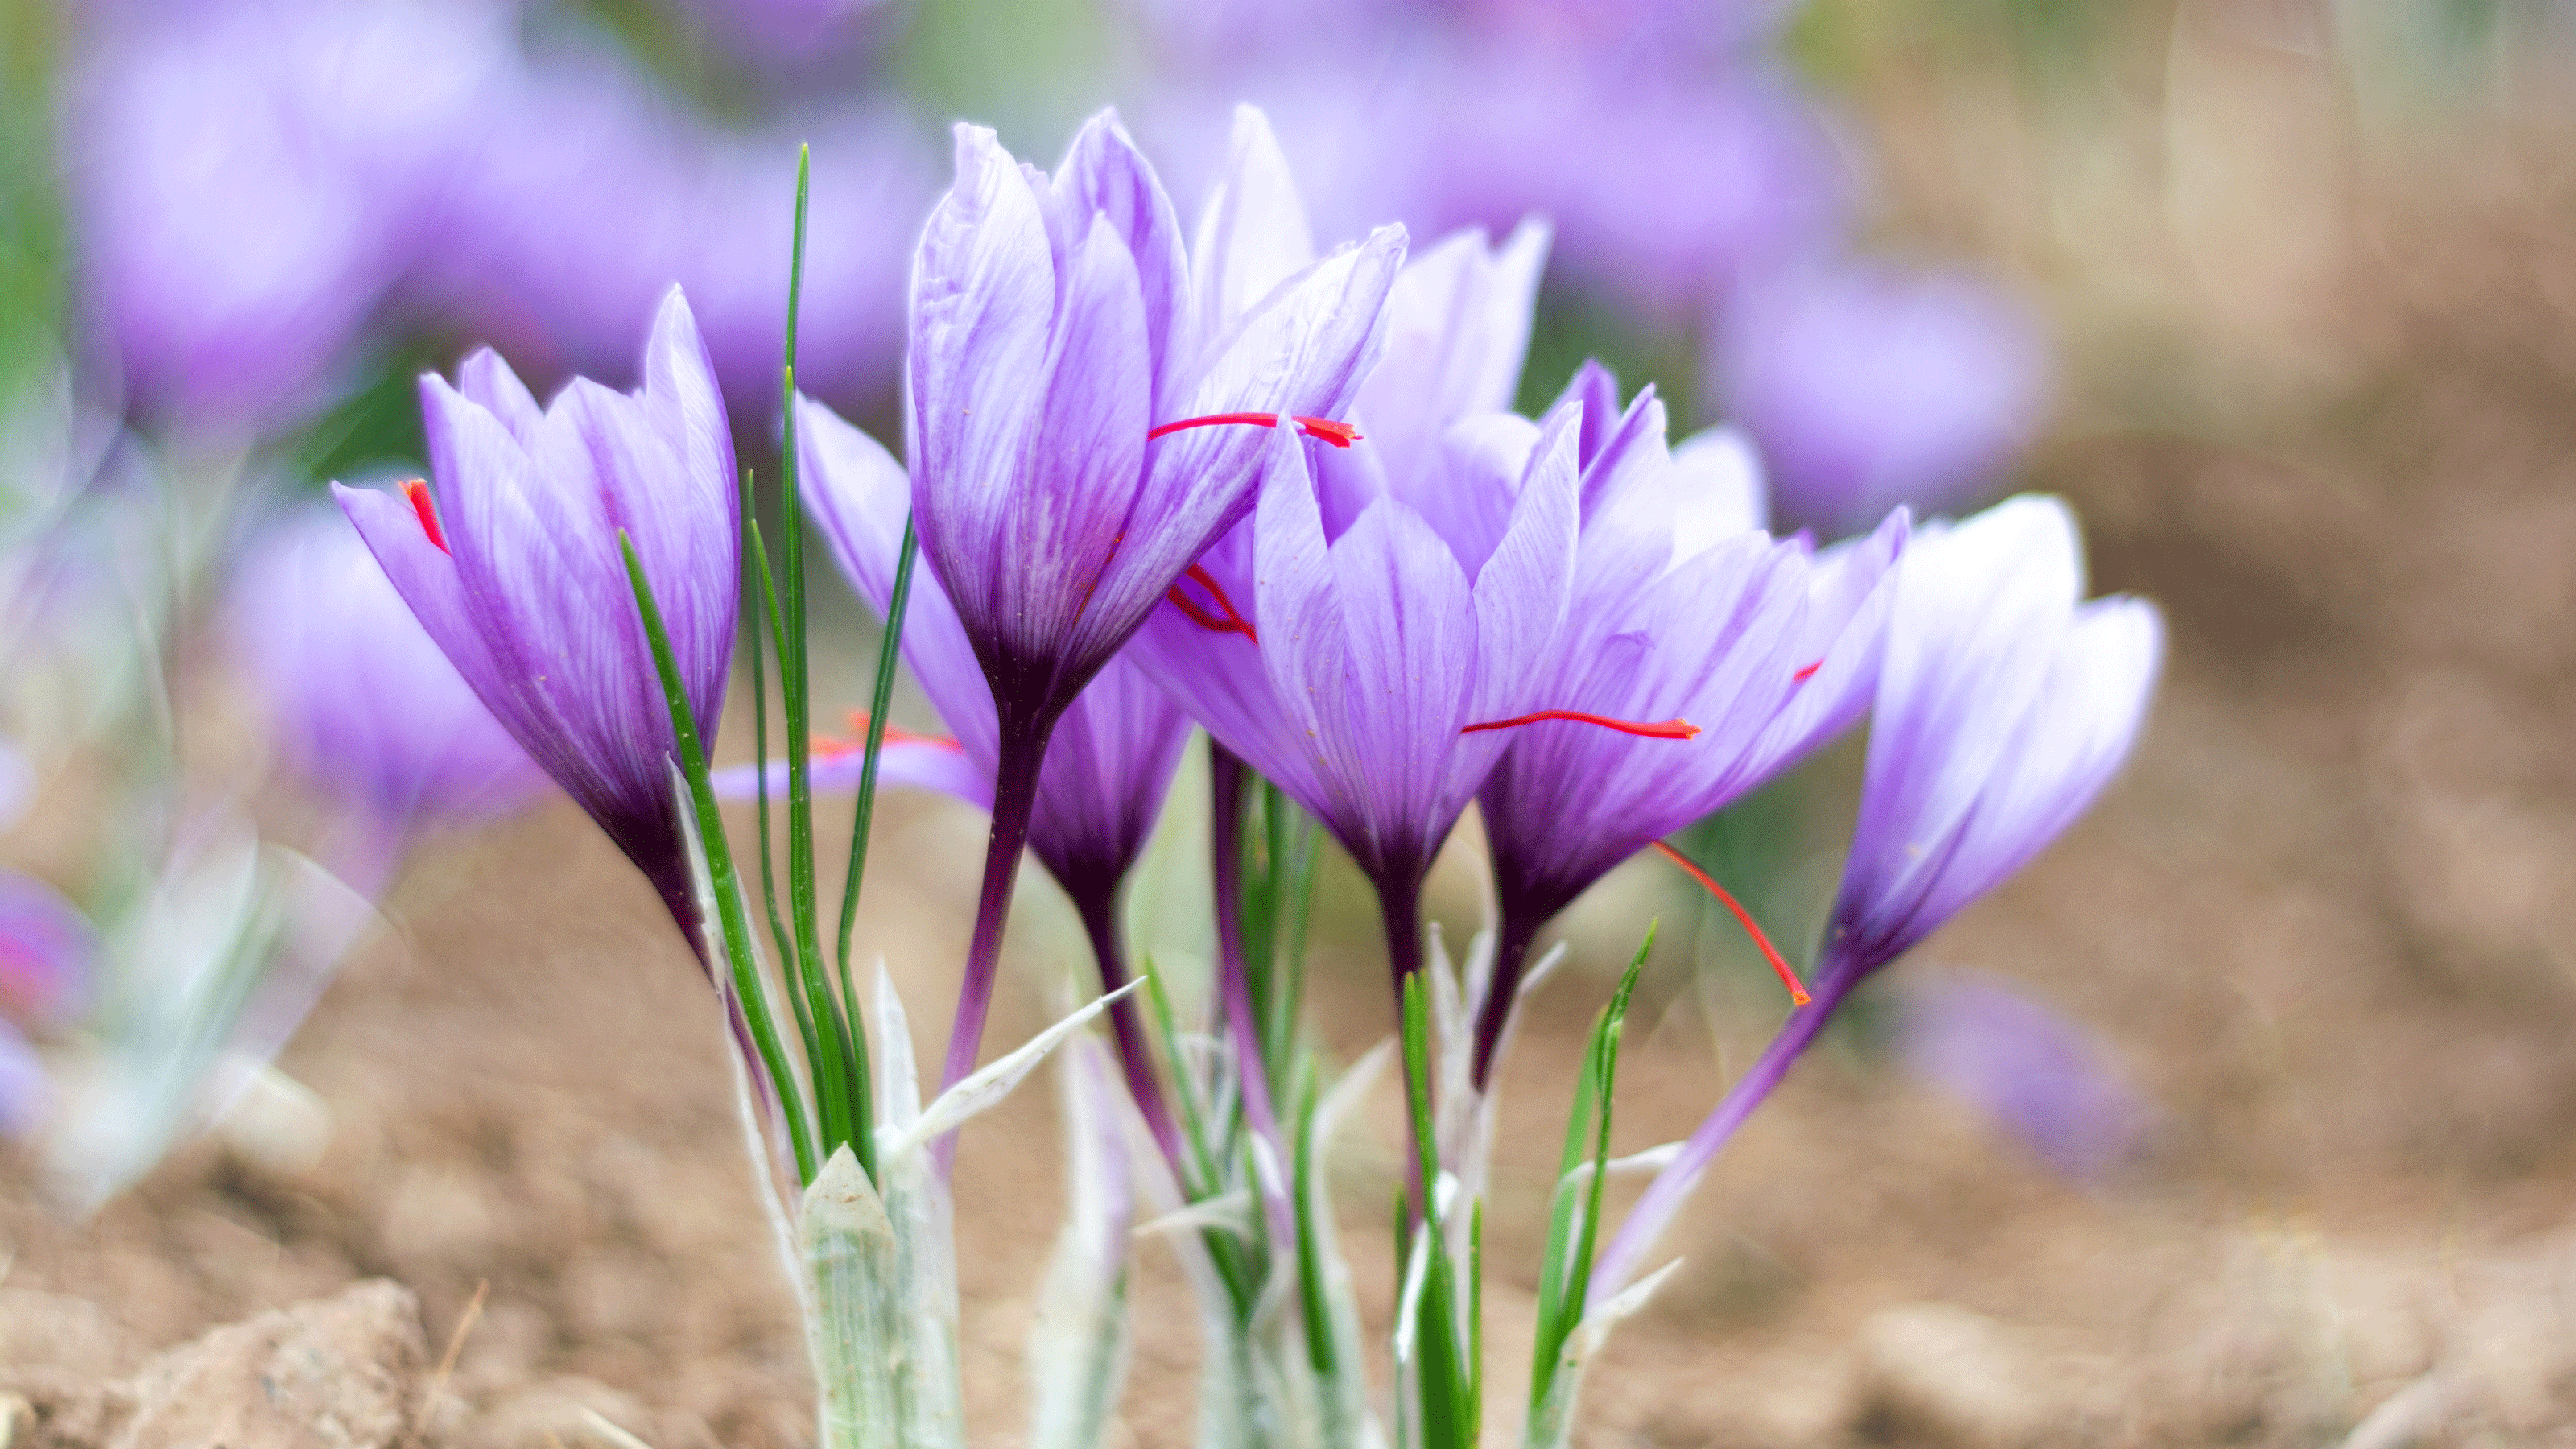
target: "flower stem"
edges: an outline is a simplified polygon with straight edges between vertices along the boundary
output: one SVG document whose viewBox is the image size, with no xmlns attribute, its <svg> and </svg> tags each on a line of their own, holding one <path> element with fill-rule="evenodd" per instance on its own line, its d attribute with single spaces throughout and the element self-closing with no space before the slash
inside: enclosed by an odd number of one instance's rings
<svg viewBox="0 0 2576 1449">
<path fill-rule="evenodd" d="M 942 1077 L 942 1091 L 974 1072 L 998 974 L 1000 951 L 1021 857 L 1024 851 L 1035 802 L 1037 778 L 1051 730 L 1050 725 L 1020 732 L 1005 730 L 999 746 L 990 833 L 979 901 Z M 941 1138 L 934 1151 L 942 1180 L 953 1166 L 956 1138 L 953 1132 Z"/>
<path fill-rule="evenodd" d="M 1508 901 L 1503 907 L 1497 937 L 1494 973 L 1477 1021 L 1471 1081 L 1479 1092 L 1487 1089 L 1528 963 L 1528 957 L 1546 918 L 1534 918 L 1525 910 L 1515 910 Z"/>
<path fill-rule="evenodd" d="M 1423 870 L 1417 868 L 1390 875 L 1377 883 L 1398 1024 L 1406 1022 L 1408 988 L 1413 987 L 1423 968 L 1420 899 Z M 1433 1179 L 1423 1174 L 1428 1163 L 1435 1177 L 1438 1162 L 1436 1141 L 1426 1140 L 1418 1124 L 1436 1120 L 1433 1085 L 1427 1072 L 1420 1084 L 1426 1106 L 1418 1119 L 1409 1118 L 1410 1133 L 1408 1170 L 1403 1183 L 1429 1182 Z M 1416 1223 L 1431 1214 L 1432 1204 L 1427 1201 L 1408 1204 L 1408 1212 Z"/>
<path fill-rule="evenodd" d="M 1248 773 L 1240 760 L 1210 738 L 1209 745 L 1212 836 L 1212 867 L 1223 1008 L 1233 1045 L 1246 1115 L 1279 1172 L 1286 1172 L 1292 1161 L 1280 1130 L 1252 994 L 1243 941 L 1241 818 Z M 1276 1174 L 1262 1173 L 1258 1182 L 1274 1243 L 1283 1245 L 1295 1242 L 1294 1211 Z"/>
<path fill-rule="evenodd" d="M 1137 1000 L 1131 995 L 1111 1004 L 1110 1013 L 1121 1069 L 1128 1091 L 1178 1182 L 1186 1182 L 1180 1135 L 1162 1091 Z M 1117 926 L 1115 882 L 1106 890 L 1077 892 L 1073 899 L 1092 946 L 1103 992 L 1114 992 L 1130 979 Z"/>
</svg>

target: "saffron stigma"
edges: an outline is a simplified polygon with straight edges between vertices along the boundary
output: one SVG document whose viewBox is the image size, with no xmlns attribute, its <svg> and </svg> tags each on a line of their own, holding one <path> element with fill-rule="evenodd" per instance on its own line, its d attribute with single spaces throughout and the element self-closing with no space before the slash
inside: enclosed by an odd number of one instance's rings
<svg viewBox="0 0 2576 1449">
<path fill-rule="evenodd" d="M 836 759 L 863 752 L 871 718 L 866 710 L 851 710 L 848 716 L 852 732 L 849 738 L 822 736 L 812 740 L 812 756 L 819 760 Z M 933 746 L 963 752 L 962 744 L 950 737 L 915 732 L 889 723 L 885 735 L 886 744 L 916 744 Z"/>
<path fill-rule="evenodd" d="M 1195 623 L 1214 633 L 1238 633 L 1257 644 L 1258 636 L 1253 625 L 1241 616 L 1225 592 L 1203 566 L 1193 563 L 1184 573 L 1184 578 L 1196 583 L 1211 595 L 1221 613 L 1212 613 L 1186 595 L 1177 582 L 1167 592 L 1167 599 Z"/>
<path fill-rule="evenodd" d="M 401 483 L 402 491 L 413 509 L 428 540 L 443 553 L 450 552 L 437 516 L 428 485 L 424 479 L 414 478 Z"/>
<path fill-rule="evenodd" d="M 1566 721 L 1595 725 L 1638 737 L 1689 741 L 1702 731 L 1699 727 L 1683 719 L 1654 722 L 1636 722 L 1571 710 L 1546 710 L 1508 719 L 1467 724 L 1459 732 L 1466 734 L 1510 728 L 1546 721 Z"/>
<path fill-rule="evenodd" d="M 1809 664 L 1795 671 L 1792 676 L 1793 684 L 1802 684 L 1807 681 L 1820 671 L 1823 661 L 1821 660 Z"/>
<path fill-rule="evenodd" d="M 1794 971 L 1746 909 L 1708 874 L 1686 856 L 1660 839 L 1651 845 L 1690 875 L 1721 902 L 1734 915 L 1790 993 L 1793 1005 L 1803 1007 L 1811 1004 L 1812 998 Z"/>
<path fill-rule="evenodd" d="M 1252 412 L 1240 412 L 1193 417 L 1164 424 L 1148 430 L 1147 440 L 1151 441 L 1179 431 L 1199 427 L 1229 425 L 1271 427 L 1276 425 L 1277 415 Z M 1292 419 L 1306 435 L 1320 440 L 1336 448 L 1346 448 L 1363 437 L 1352 424 L 1328 419 L 1298 416 Z"/>
</svg>

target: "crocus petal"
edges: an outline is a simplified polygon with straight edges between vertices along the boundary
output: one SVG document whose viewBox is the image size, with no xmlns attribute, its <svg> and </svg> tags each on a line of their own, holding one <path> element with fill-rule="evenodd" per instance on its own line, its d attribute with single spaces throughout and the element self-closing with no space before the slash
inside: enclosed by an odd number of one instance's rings
<svg viewBox="0 0 2576 1449">
<path fill-rule="evenodd" d="M 1112 658 L 1061 714 L 1042 764 L 1030 829 L 1030 847 L 1069 890 L 1112 890 L 1146 845 L 1190 727 L 1173 702 L 1121 658 Z M 963 625 L 926 557 L 916 569 L 903 634 L 902 655 L 958 741 L 957 748 L 908 746 L 901 761 L 888 746 L 888 779 L 940 789 L 989 810 L 999 754 L 995 699 Z M 887 607 L 909 495 L 904 472 L 880 445 L 809 399 L 800 405 L 800 447 L 809 509 L 854 588 L 881 612 Z M 816 788 L 856 785 L 855 755 L 816 765 Z M 784 766 L 773 766 L 773 778 L 784 783 Z"/>
<path fill-rule="evenodd" d="M 1414 473 L 1445 426 L 1470 414 L 1508 410 L 1516 391 L 1549 240 L 1545 223 L 1525 221 L 1500 249 L 1491 247 L 1480 229 L 1446 236 L 1404 269 L 1391 296 L 1385 357 L 1362 391 L 1357 407 L 1366 429 L 1379 440 L 1392 474 Z"/>
<path fill-rule="evenodd" d="M 670 799 L 674 734 L 618 538 L 630 538 L 664 617 L 698 732 L 713 739 L 730 664 L 739 576 L 737 497 L 728 434 L 694 322 L 675 290 L 657 318 L 639 393 L 624 397 L 577 378 L 533 426 L 493 361 L 477 361 L 466 384 L 499 404 L 499 412 L 434 376 L 423 380 L 424 421 L 446 549 L 431 543 L 410 510 L 388 496 L 338 490 L 343 505 L 420 621 L 503 728 L 582 806 L 656 884 L 694 946 L 696 905 Z"/>
<path fill-rule="evenodd" d="M 1077 214 L 1087 213 L 1116 233 L 1130 261 L 1142 310 L 1146 354 L 1162 364 L 1151 412 L 1158 412 L 1163 389 L 1170 384 L 1180 348 L 1177 333 L 1188 325 L 1188 273 L 1177 214 L 1157 178 L 1113 113 L 1102 113 L 1080 129 L 1058 174 L 1057 187 Z"/>
<path fill-rule="evenodd" d="M 1556 414 L 1532 446 L 1507 530 L 1473 582 L 1478 635 L 1485 653 L 1479 664 L 1473 711 L 1485 719 L 1511 717 L 1532 702 L 1531 689 L 1538 662 L 1552 650 L 1564 615 L 1575 559 L 1578 510 L 1579 409 Z"/>
<path fill-rule="evenodd" d="M 889 608 L 903 527 L 911 506 L 911 482 L 902 468 L 882 446 L 819 403 L 802 398 L 798 415 L 802 488 L 808 511 L 830 546 L 834 560 L 859 595 L 881 615 Z M 993 696 L 969 638 L 929 559 L 917 560 L 901 643 L 902 658 L 959 744 L 988 776 L 993 770 L 997 747 Z M 990 783 L 982 788 L 989 804 Z"/>
<path fill-rule="evenodd" d="M 1249 312 L 1281 283 L 1313 263 L 1318 253 L 1306 210 L 1266 116 L 1254 106 L 1240 105 L 1235 109 L 1228 164 L 1203 214 L 1195 244 L 1199 314 L 1204 328 L 1221 329 Z"/>
<path fill-rule="evenodd" d="M 1938 847 L 1952 837 L 1987 781 L 2016 747 L 2012 730 L 2037 701 L 2081 583 L 2072 516 L 2054 499 L 2014 499 L 1956 529 L 1919 535 L 1898 580 L 1895 616 L 1881 667 L 1880 707 L 1872 730 L 1870 772 L 1880 787 L 1864 794 L 1846 877 L 1856 897 L 1888 904 L 1916 900 L 1938 865 Z"/>
<path fill-rule="evenodd" d="M 1673 449 L 1672 462 L 1678 481 L 1674 541 L 1675 559 L 1686 558 L 1727 536 L 1768 526 L 1767 497 L 1760 462 L 1748 438 L 1733 428 L 1713 428 L 1694 435 Z"/>
<path fill-rule="evenodd" d="M 1463 569 L 1428 523 L 1401 502 L 1386 498 L 1371 506 L 1330 550 L 1331 587 L 1342 643 L 1338 669 L 1326 672 L 1330 654 L 1307 659 L 1302 686 L 1316 696 L 1323 775 L 1348 846 L 1374 876 L 1425 864 L 1455 813 L 1447 811 L 1448 759 L 1466 719 L 1466 687 L 1477 678 L 1477 604 Z"/>
<path fill-rule="evenodd" d="M 1226 336 L 1176 404 L 1181 417 L 1247 413 L 1339 417 L 1347 411 L 1351 394 L 1376 353 L 1386 293 L 1402 260 L 1403 233 L 1387 227 L 1359 247 L 1340 250 L 1276 290 Z M 1250 510 L 1258 465 L 1270 444 L 1260 428 L 1210 427 L 1182 430 L 1147 445 L 1145 474 L 1117 552 L 1101 578 L 1070 651 L 1078 656 L 1114 652 L 1184 569 Z"/>
<path fill-rule="evenodd" d="M 996 639 L 1003 659 L 1015 661 L 1087 657 L 1080 639 L 1093 606 L 1103 607 L 1102 624 L 1124 626 L 1099 656 L 1112 652 L 1134 621 L 1114 617 L 1126 602 L 1119 591 L 1102 598 L 1103 571 L 1117 566 L 1131 519 L 1130 500 L 1146 447 L 1154 367 L 1135 263 L 1107 218 L 1098 218 L 1067 261 L 1066 289 L 1045 377 L 1022 494 L 1003 517 L 993 553 L 973 560 L 942 557 L 943 571 L 972 633 Z M 971 567 L 984 575 L 981 586 L 960 574 Z"/>
<path fill-rule="evenodd" d="M 227 635 L 265 699 L 290 761 L 307 780 L 376 818 L 374 826 L 396 837 L 412 824 L 497 813 L 522 803 L 545 782 L 542 774 L 475 694 L 338 509 L 284 521 L 268 530 L 246 556 L 226 606 Z M 419 531 L 418 521 L 397 518 L 389 526 Z M 368 494 L 370 508 L 393 502 L 387 495 Z"/>
<path fill-rule="evenodd" d="M 1939 887 L 1926 898 L 1924 915 L 1943 920 L 2020 869 L 2089 807 L 2130 752 L 2158 673 L 2162 647 L 2161 619 L 2152 605 L 2138 599 L 2113 599 L 2086 607 L 2069 630 L 2053 660 L 2041 699 L 1961 832 Z"/>
<path fill-rule="evenodd" d="M 2025 863 L 2089 805 L 2125 757 L 2140 726 L 2161 658 L 2162 624 L 2151 606 L 2133 599 L 2077 606 L 2082 568 L 2071 517 L 2054 499 L 2015 499 L 1957 527 L 1920 534 L 1899 567 L 1859 819 L 1837 902 L 1830 944 L 1849 971 L 1883 966 Z"/>
<path fill-rule="evenodd" d="M 916 262 L 910 359 L 917 526 L 925 552 L 943 564 L 970 557 L 990 559 L 1021 459 L 1039 441 L 1029 438 L 1048 371 L 1049 331 L 1057 300 L 1054 257 L 1038 200 L 1028 178 L 987 129 L 957 127 L 955 185 L 930 216 Z"/>
<path fill-rule="evenodd" d="M 1106 664 L 1059 721 L 1041 770 L 1029 844 L 1059 881 L 1071 886 L 1088 881 L 1112 888 L 1141 855 L 1151 835 L 1190 732 L 1190 721 L 1164 692 L 1122 655 Z"/>
<path fill-rule="evenodd" d="M 1904 510 L 1899 509 L 1870 536 L 1837 545 L 1816 557 L 1810 570 L 1807 605 L 1793 656 L 1800 672 L 1811 668 L 1752 749 L 1747 772 L 1755 785 L 1826 740 L 1854 726 L 1875 696 L 1887 619 L 1895 604 L 1894 565 L 1906 546 L 1910 527 Z"/>
</svg>

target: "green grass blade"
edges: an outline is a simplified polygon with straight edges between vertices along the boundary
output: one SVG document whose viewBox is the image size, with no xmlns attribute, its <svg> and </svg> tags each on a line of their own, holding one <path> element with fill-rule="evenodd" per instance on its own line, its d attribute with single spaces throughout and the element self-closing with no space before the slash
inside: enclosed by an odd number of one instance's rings
<svg viewBox="0 0 2576 1449">
<path fill-rule="evenodd" d="M 783 625 L 779 662 L 783 703 L 787 714 L 789 894 L 796 946 L 797 974 L 822 1041 L 813 1063 L 826 1150 L 847 1142 L 865 1172 L 874 1173 L 872 1115 L 864 1034 L 853 1027 L 860 1007 L 850 995 L 846 1013 L 827 976 L 822 952 L 811 773 L 811 679 L 796 388 L 797 343 L 810 195 L 810 148 L 800 146 L 783 366 L 782 483 Z"/>
<path fill-rule="evenodd" d="M 793 946 L 778 906 L 773 862 L 771 809 L 767 779 L 767 709 L 764 652 L 766 639 L 775 637 L 776 603 L 756 516 L 752 472 L 744 469 L 740 499 L 744 592 L 751 604 L 750 653 L 754 723 L 754 748 L 762 896 L 772 939 L 781 962 L 793 961 Z"/>
<path fill-rule="evenodd" d="M 802 1185 L 811 1185 L 819 1165 L 799 1083 L 788 1067 L 751 953 L 750 927 L 744 913 L 741 885 L 709 776 L 706 758 L 663 618 L 631 539 L 620 529 L 620 543 L 641 618 L 655 660 L 707 856 L 735 985 L 757 1049 L 782 1105 Z"/>
<path fill-rule="evenodd" d="M 1581 1321 L 1596 1246 L 1611 1147 L 1615 1078 L 1620 1044 L 1634 989 L 1655 941 L 1658 923 L 1652 923 L 1596 1024 L 1577 1089 L 1556 1191 L 1547 1262 L 1543 1265 L 1540 1308 L 1534 1342 L 1531 1402 L 1534 1415 L 1545 1403 L 1567 1341 Z M 1584 1200 L 1578 1212 L 1571 1187 L 1584 1137 L 1591 1138 L 1589 1178 L 1582 1185 Z"/>
<path fill-rule="evenodd" d="M 843 995 L 854 1004 L 851 957 L 857 908 L 863 884 L 865 863 L 870 844 L 880 765 L 899 660 L 899 649 L 918 552 L 917 535 L 908 512 L 886 616 L 871 699 L 861 774 L 855 798 L 852 830 L 839 923 L 837 960 Z M 862 1166 L 873 1170 L 873 1153 L 861 1155 Z"/>
<path fill-rule="evenodd" d="M 1316 1076 L 1311 1070 L 1302 1076 L 1298 1100 L 1292 1174 L 1296 1214 L 1298 1276 L 1303 1324 L 1310 1366 L 1319 1377 L 1330 1379 L 1337 1371 L 1337 1358 L 1318 1226 L 1315 1220 L 1314 1172 L 1319 1091 Z"/>
<path fill-rule="evenodd" d="M 1415 1317 L 1416 1381 L 1425 1449 L 1471 1449 L 1474 1413 L 1455 1318 L 1457 1291 L 1454 1266 L 1448 1256 L 1437 1194 L 1437 1145 L 1430 1098 L 1429 1005 L 1421 975 L 1408 976 L 1404 985 L 1403 1052 L 1407 1098 L 1414 1134 L 1422 1208 L 1423 1251 L 1429 1254 L 1425 1286 Z"/>
</svg>

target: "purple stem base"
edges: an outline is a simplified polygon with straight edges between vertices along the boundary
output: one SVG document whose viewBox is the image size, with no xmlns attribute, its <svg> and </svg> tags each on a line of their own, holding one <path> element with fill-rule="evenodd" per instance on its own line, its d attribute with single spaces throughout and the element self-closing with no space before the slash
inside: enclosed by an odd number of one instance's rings
<svg viewBox="0 0 2576 1449">
<path fill-rule="evenodd" d="M 998 976 L 999 955 L 1015 883 L 1034 808 L 1038 770 L 1044 756 L 1048 731 L 1042 730 L 1015 740 L 1006 732 L 1000 746 L 991 827 L 978 907 L 941 1081 L 942 1093 L 976 1070 L 983 1031 Z M 953 1131 L 934 1144 L 938 1176 L 944 1183 L 953 1165 L 957 1140 Z"/>
</svg>

